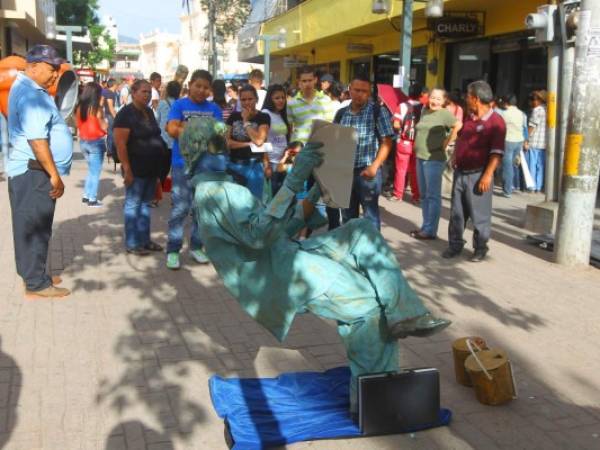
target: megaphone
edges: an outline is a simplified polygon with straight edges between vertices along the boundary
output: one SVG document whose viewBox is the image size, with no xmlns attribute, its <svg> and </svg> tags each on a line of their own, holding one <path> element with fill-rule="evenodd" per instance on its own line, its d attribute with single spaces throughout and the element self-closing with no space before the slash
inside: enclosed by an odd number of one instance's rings
<svg viewBox="0 0 600 450">
<path fill-rule="evenodd" d="M 77 76 L 69 64 L 65 63 L 60 66 L 57 82 L 48 89 L 48 93 L 53 97 L 62 117 L 66 120 L 71 116 L 76 105 L 78 96 L 78 81 Z M 27 62 L 24 58 L 17 56 L 10 56 L 0 60 L 0 110 L 6 118 L 8 115 L 8 103 L 9 91 L 15 80 L 18 72 L 25 70 Z"/>
</svg>

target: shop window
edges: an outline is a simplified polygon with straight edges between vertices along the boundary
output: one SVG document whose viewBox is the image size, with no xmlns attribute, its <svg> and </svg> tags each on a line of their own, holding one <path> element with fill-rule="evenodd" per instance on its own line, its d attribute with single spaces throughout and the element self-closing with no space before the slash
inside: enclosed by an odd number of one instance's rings
<svg viewBox="0 0 600 450">
<path fill-rule="evenodd" d="M 374 61 L 374 79 L 375 83 L 389 84 L 393 84 L 394 75 L 399 74 L 399 69 L 400 59 L 398 54 L 383 54 L 375 56 Z M 416 82 L 422 85 L 425 85 L 427 58 L 427 46 L 413 48 L 411 56 L 411 69 L 410 76 L 411 82 Z"/>
<path fill-rule="evenodd" d="M 451 89 L 458 89 L 465 93 L 468 84 L 477 80 L 482 80 L 489 81 L 490 63 L 490 44 L 489 40 L 458 43 L 448 45 L 449 52 L 446 78 L 447 82 L 447 88 Z"/>
<path fill-rule="evenodd" d="M 332 75 L 335 80 L 340 81 L 340 62 L 333 62 L 331 63 L 320 64 L 314 65 L 309 65 L 315 72 L 319 77 L 324 74 L 328 74 Z"/>
</svg>

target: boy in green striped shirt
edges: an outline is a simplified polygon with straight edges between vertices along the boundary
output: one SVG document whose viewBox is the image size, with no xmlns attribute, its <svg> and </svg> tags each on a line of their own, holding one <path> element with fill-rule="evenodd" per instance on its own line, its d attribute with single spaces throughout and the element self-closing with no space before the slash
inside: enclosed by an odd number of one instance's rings
<svg viewBox="0 0 600 450">
<path fill-rule="evenodd" d="M 316 89 L 317 78 L 313 69 L 307 66 L 300 68 L 298 76 L 299 93 L 287 103 L 287 117 L 293 129 L 292 134 L 291 141 L 299 141 L 306 144 L 311 132 L 313 121 L 317 119 L 329 121 L 333 120 L 336 110 L 336 104 L 324 93 Z"/>
</svg>

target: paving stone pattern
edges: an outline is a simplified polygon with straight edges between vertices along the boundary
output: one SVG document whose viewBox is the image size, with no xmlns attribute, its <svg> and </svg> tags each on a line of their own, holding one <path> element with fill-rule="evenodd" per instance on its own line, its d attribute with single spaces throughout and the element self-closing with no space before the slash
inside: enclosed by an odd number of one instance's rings
<svg viewBox="0 0 600 450">
<path fill-rule="evenodd" d="M 333 324 L 310 315 L 299 315 L 286 342 L 280 344 L 245 314 L 224 288 L 212 267 L 195 265 L 185 250 L 182 269 L 173 273 L 164 267 L 164 253 L 141 258 L 123 253 L 122 220 L 123 187 L 121 179 L 106 163 L 100 189 L 105 208 L 89 209 L 80 200 L 86 170 L 84 161 L 76 161 L 71 176 L 66 179 L 66 195 L 58 203 L 49 261 L 53 274 L 60 274 L 74 294 L 63 301 L 24 301 L 22 281 L 15 274 L 6 179 L 2 179 L 0 193 L 0 283 L 0 448 L 15 450 L 225 449 L 222 423 L 212 409 L 206 380 L 213 374 L 248 377 L 269 376 L 288 370 L 321 370 L 345 364 L 344 351 Z M 443 218 L 438 241 L 426 243 L 412 240 L 407 233 L 419 224 L 420 210 L 409 203 L 392 203 L 382 198 L 383 232 L 394 249 L 410 281 L 433 311 L 455 322 L 445 333 L 428 339 L 406 339 L 400 347 L 403 367 L 434 366 L 441 371 L 442 404 L 455 412 L 451 426 L 409 435 L 295 444 L 291 449 L 600 449 L 600 363 L 598 355 L 600 336 L 600 273 L 597 269 L 569 270 L 550 264 L 551 254 L 523 242 L 523 232 L 517 225 L 527 202 L 542 200 L 539 196 L 519 194 L 510 200 L 495 197 L 494 237 L 488 262 L 473 264 L 462 258 L 452 262 L 439 258 L 445 243 L 447 221 Z M 492 345 L 506 349 L 514 363 L 520 398 L 507 406 L 491 407 L 478 404 L 471 389 L 456 385 L 450 345 L 455 338 L 474 334 L 482 336 Z M 169 195 L 153 213 L 152 225 L 154 240 L 165 245 Z M 449 215 L 445 200 L 444 218 Z"/>
</svg>

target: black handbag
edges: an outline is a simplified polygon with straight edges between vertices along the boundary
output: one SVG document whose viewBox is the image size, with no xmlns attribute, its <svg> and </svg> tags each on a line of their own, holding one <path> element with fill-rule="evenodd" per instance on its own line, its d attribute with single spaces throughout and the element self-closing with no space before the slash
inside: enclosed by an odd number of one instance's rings
<svg viewBox="0 0 600 450">
<path fill-rule="evenodd" d="M 374 435 L 391 434 L 415 431 L 432 425 L 438 422 L 440 411 L 440 386 L 438 370 L 433 368 L 407 369 L 401 372 L 392 372 L 362 375 L 358 377 L 358 394 L 359 426 L 364 435 Z"/>
</svg>

